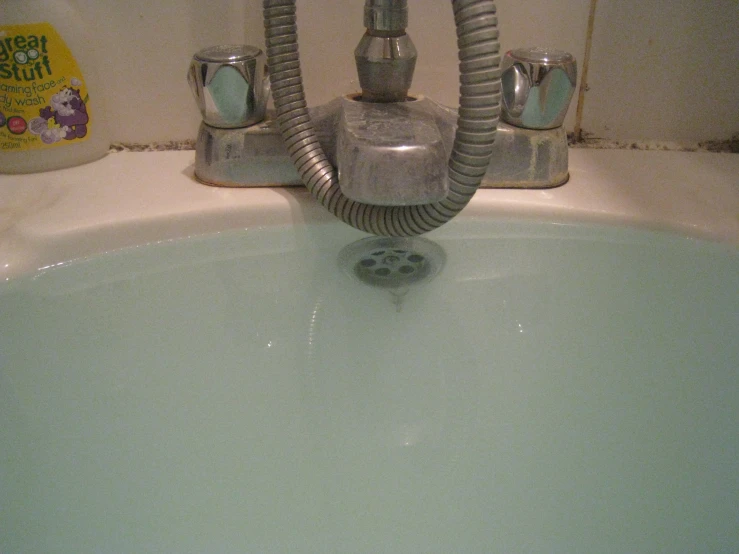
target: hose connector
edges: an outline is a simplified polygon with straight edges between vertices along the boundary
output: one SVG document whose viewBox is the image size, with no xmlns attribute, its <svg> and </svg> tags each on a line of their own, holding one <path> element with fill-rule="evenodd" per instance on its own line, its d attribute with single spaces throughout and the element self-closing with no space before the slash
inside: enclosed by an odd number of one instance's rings
<svg viewBox="0 0 739 554">
<path fill-rule="evenodd" d="M 407 0 L 366 0 L 364 10 L 364 25 L 370 34 L 381 33 L 396 33 L 403 34 L 408 24 L 408 15 Z"/>
</svg>

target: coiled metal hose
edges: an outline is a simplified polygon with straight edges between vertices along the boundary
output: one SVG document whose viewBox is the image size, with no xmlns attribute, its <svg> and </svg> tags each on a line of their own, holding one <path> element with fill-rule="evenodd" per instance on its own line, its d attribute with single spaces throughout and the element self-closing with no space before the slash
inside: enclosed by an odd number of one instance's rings
<svg viewBox="0 0 739 554">
<path fill-rule="evenodd" d="M 456 216 L 468 203 L 479 186 L 488 166 L 495 137 L 500 109 L 500 61 L 496 9 L 493 0 L 452 0 L 457 32 L 460 66 L 460 103 L 456 135 L 448 166 L 449 192 L 446 198 L 438 202 L 412 206 L 382 206 L 366 204 L 350 200 L 340 190 L 336 170 L 328 160 L 316 136 L 307 107 L 303 88 L 298 50 L 295 0 L 263 0 L 263 6 L 268 62 L 274 102 L 281 133 L 290 156 L 307 189 L 321 204 L 342 221 L 365 232 L 385 236 L 414 236 L 433 230 Z"/>
</svg>

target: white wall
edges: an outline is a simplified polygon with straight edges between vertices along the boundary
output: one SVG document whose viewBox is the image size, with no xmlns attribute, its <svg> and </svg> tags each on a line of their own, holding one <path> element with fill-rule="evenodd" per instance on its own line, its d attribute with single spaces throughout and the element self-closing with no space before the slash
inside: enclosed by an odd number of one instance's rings
<svg viewBox="0 0 739 554">
<path fill-rule="evenodd" d="M 591 72 L 583 128 L 599 136 L 620 139 L 655 139 L 687 141 L 727 138 L 739 131 L 739 0 L 600 0 L 598 4 L 591 61 Z"/>
<path fill-rule="evenodd" d="M 739 1 L 725 0 L 599 0 L 589 81 L 582 128 L 604 138 L 691 141 L 728 138 L 739 130 Z M 130 0 L 126 3 L 109 0 L 77 0 L 91 26 L 101 57 L 114 141 L 147 142 L 194 138 L 199 120 L 184 77 L 192 54 L 200 48 L 214 44 L 247 42 L 263 47 L 261 0 Z M 362 0 L 298 0 L 301 56 L 308 100 L 313 105 L 357 89 L 352 53 L 362 34 Z M 579 61 L 583 60 L 590 0 L 497 0 L 503 49 L 531 45 L 543 45 L 571 51 Z M 457 66 L 452 11 L 447 0 L 409 0 L 410 14 L 409 31 L 420 53 L 413 89 L 449 105 L 457 104 Z M 571 131 L 576 121 L 574 100 L 566 124 Z"/>
</svg>

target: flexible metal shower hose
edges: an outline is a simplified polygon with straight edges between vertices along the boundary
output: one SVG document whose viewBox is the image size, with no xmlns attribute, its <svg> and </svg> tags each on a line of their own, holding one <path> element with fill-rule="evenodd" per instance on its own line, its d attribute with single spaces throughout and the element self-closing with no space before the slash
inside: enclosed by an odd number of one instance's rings
<svg viewBox="0 0 739 554">
<path fill-rule="evenodd" d="M 479 186 L 488 166 L 495 137 L 500 108 L 500 61 L 496 9 L 493 0 L 452 0 L 457 32 L 460 66 L 460 104 L 456 135 L 448 166 L 449 192 L 446 198 L 438 202 L 412 206 L 382 206 L 360 203 L 347 198 L 340 190 L 336 170 L 327 159 L 314 130 L 306 103 L 301 76 L 298 50 L 295 0 L 264 0 L 263 5 L 268 62 L 273 96 L 279 127 L 290 156 L 307 189 L 321 204 L 342 221 L 365 232 L 385 236 L 414 236 L 433 230 L 456 216 L 468 203 Z"/>
</svg>

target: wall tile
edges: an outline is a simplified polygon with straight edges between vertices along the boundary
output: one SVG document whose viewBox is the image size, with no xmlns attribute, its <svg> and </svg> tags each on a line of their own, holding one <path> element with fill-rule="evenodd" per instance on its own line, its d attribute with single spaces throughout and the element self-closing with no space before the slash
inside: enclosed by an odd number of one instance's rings
<svg viewBox="0 0 739 554">
<path fill-rule="evenodd" d="M 257 26 L 261 38 L 262 28 L 261 18 L 252 23 L 246 16 L 249 6 L 242 0 L 222 0 L 211 2 L 201 2 L 197 0 L 132 0 L 125 2 L 90 0 L 77 0 L 85 18 L 89 21 L 98 43 L 101 75 L 105 83 L 105 91 L 113 141 L 146 142 L 191 138 L 196 135 L 199 117 L 192 101 L 186 81 L 186 72 L 193 53 L 204 46 L 221 43 L 239 43 L 244 41 L 245 28 L 251 24 Z M 260 2 L 254 0 L 254 6 L 258 11 Z"/>
<path fill-rule="evenodd" d="M 131 0 L 125 3 L 100 0 L 77 0 L 92 28 L 100 45 L 101 69 L 104 79 L 114 141 L 148 142 L 195 137 L 199 119 L 184 78 L 192 53 L 200 48 L 214 44 L 248 42 L 260 46 L 264 44 L 260 0 L 220 0 L 205 3 L 198 0 Z M 335 96 L 359 89 L 352 53 L 362 34 L 362 0 L 298 0 L 299 37 L 306 91 L 310 105 L 326 102 Z M 452 12 L 448 2 L 439 0 L 409 0 L 411 34 L 420 54 L 413 89 L 448 105 L 456 105 L 458 99 L 456 44 Z M 503 50 L 519 46 L 538 44 L 569 50 L 580 60 L 582 56 L 589 0 L 563 0 L 555 4 L 544 0 L 525 2 L 498 0 Z M 568 117 L 568 126 L 573 126 L 574 105 Z"/>
<path fill-rule="evenodd" d="M 601 137 L 621 139 L 696 140 L 727 137 L 739 131 L 739 24 L 739 3 L 735 0 L 622 0 L 618 2 L 599 0 L 583 129 Z M 162 141 L 195 137 L 199 119 L 184 78 L 192 54 L 201 47 L 219 43 L 246 42 L 264 46 L 260 0 L 221 0 L 205 3 L 198 0 L 131 0 L 127 3 L 99 0 L 77 0 L 97 39 L 114 140 L 130 142 Z M 362 0 L 298 0 L 301 55 L 309 104 L 323 103 L 338 95 L 358 90 L 352 52 L 362 34 Z M 582 62 L 590 0 L 531 1 L 498 0 L 502 50 L 536 44 L 569 50 Z M 449 4 L 440 0 L 410 0 L 410 32 L 420 54 L 413 89 L 450 106 L 457 103 L 457 67 L 455 37 Z M 575 106 L 574 100 L 565 123 L 570 130 L 574 126 Z"/>
<path fill-rule="evenodd" d="M 597 8 L 589 82 L 582 129 L 597 136 L 611 139 L 693 141 L 728 138 L 739 131 L 739 2 L 735 0 L 623 0 L 617 1 L 601 0 Z"/>
</svg>

